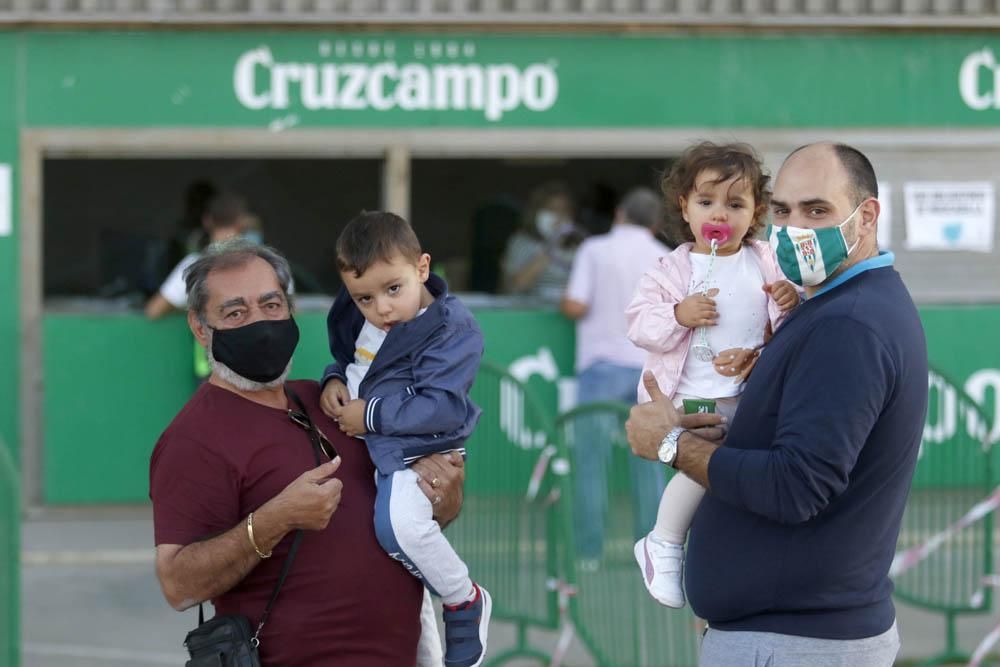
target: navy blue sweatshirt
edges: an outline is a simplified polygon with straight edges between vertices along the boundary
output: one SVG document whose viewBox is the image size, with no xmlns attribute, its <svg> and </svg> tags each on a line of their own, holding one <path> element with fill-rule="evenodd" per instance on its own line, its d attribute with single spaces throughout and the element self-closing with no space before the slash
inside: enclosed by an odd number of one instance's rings
<svg viewBox="0 0 1000 667">
<path fill-rule="evenodd" d="M 765 348 L 747 386 L 724 447 L 714 453 L 709 464 L 709 489 L 695 517 L 689 537 L 686 588 L 693 611 L 718 630 L 762 631 L 826 639 L 858 639 L 877 635 L 890 629 L 895 617 L 889 573 L 926 417 L 928 382 L 927 346 L 916 309 L 888 254 L 868 262 L 878 265 L 806 301 L 793 312 Z"/>
</svg>

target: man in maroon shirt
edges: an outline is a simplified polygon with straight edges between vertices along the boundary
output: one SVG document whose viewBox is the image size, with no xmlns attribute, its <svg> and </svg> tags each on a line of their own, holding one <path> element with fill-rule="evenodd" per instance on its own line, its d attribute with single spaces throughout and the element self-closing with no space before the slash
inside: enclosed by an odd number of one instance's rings
<svg viewBox="0 0 1000 667">
<path fill-rule="evenodd" d="M 161 435 L 150 460 L 150 495 L 153 502 L 157 574 L 166 600 L 179 611 L 211 599 L 218 614 L 243 614 L 256 627 L 278 578 L 297 529 L 306 531 L 288 576 L 260 637 L 261 660 L 268 667 L 407 667 L 416 664 L 422 585 L 380 547 L 374 534 L 375 472 L 363 442 L 345 435 L 320 410 L 318 384 L 308 381 L 285 382 L 298 336 L 288 294 L 290 274 L 286 260 L 269 249 L 238 241 L 208 251 L 186 272 L 190 329 L 207 351 L 213 373 Z M 422 488 L 434 504 L 437 519 L 443 524 L 456 517 L 461 503 L 463 472 L 460 457 L 434 456 L 414 464 Z M 339 456 L 317 465 L 307 432 L 290 417 L 286 387 L 299 396 L 317 428 L 329 437 Z"/>
</svg>

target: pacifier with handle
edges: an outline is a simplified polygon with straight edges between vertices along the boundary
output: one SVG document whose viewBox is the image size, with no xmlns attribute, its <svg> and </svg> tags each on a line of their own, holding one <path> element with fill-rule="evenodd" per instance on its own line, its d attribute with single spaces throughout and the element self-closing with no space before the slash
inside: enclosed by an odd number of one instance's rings
<svg viewBox="0 0 1000 667">
<path fill-rule="evenodd" d="M 714 240 L 719 247 L 723 245 L 730 239 L 732 232 L 731 227 L 727 224 L 704 223 L 701 229 L 701 234 L 705 241 L 711 244 Z"/>
</svg>

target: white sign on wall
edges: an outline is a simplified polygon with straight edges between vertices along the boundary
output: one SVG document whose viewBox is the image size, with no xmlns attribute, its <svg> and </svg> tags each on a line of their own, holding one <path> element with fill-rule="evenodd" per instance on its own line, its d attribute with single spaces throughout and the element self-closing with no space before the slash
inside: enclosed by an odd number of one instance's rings
<svg viewBox="0 0 1000 667">
<path fill-rule="evenodd" d="M 892 213 L 891 201 L 892 195 L 892 188 L 890 184 L 879 182 L 878 185 L 880 212 L 878 220 L 877 235 L 877 243 L 880 250 L 887 250 L 891 247 Z"/>
<path fill-rule="evenodd" d="M 12 171 L 10 165 L 4 164 L 0 164 L 0 237 L 9 236 L 12 232 Z"/>
<path fill-rule="evenodd" d="M 906 248 L 913 250 L 964 250 L 982 252 L 992 252 L 995 222 L 995 194 L 992 182 L 913 182 L 904 184 L 904 194 L 906 225 Z"/>
</svg>

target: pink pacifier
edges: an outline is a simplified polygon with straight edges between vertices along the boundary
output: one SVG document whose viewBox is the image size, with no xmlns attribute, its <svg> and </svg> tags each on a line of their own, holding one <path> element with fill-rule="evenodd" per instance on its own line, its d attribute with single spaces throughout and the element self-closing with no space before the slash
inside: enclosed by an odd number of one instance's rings
<svg viewBox="0 0 1000 667">
<path fill-rule="evenodd" d="M 702 225 L 701 232 L 704 239 L 709 242 L 716 241 L 720 246 L 725 244 L 729 239 L 732 232 L 731 227 L 727 224 L 720 224 L 706 223 Z"/>
</svg>

